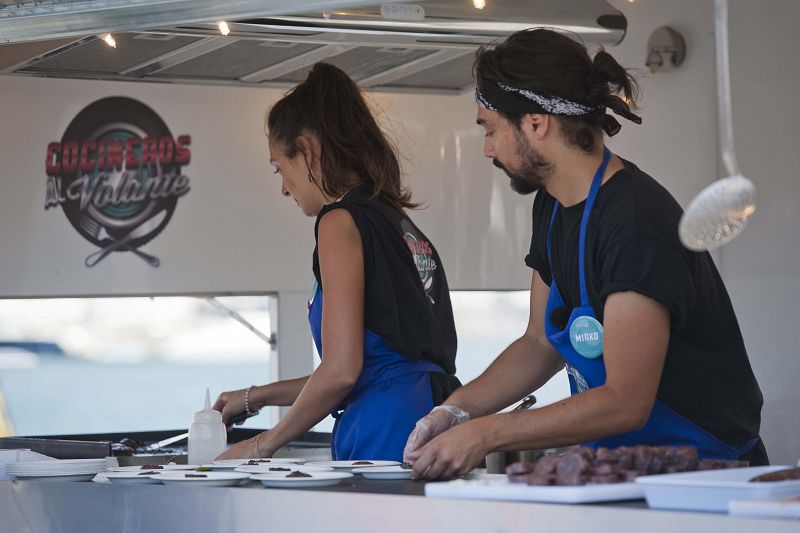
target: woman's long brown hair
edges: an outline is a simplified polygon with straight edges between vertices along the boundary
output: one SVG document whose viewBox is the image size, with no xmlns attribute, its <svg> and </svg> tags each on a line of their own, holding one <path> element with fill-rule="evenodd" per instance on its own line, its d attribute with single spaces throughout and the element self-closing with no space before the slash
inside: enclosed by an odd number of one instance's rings
<svg viewBox="0 0 800 533">
<path fill-rule="evenodd" d="M 348 75 L 335 66 L 325 63 L 316 63 L 305 80 L 288 92 L 269 111 L 266 124 L 270 140 L 279 146 L 288 157 L 295 157 L 300 148 L 297 141 L 301 134 L 313 134 L 321 145 L 320 161 L 322 177 L 310 176 L 327 196 L 338 197 L 355 187 L 367 188 L 371 195 L 398 209 L 418 207 L 411 200 L 411 193 L 402 185 L 400 166 L 395 148 L 382 131 L 369 109 L 359 88 Z M 352 175 L 356 176 L 358 181 L 353 183 Z"/>
</svg>

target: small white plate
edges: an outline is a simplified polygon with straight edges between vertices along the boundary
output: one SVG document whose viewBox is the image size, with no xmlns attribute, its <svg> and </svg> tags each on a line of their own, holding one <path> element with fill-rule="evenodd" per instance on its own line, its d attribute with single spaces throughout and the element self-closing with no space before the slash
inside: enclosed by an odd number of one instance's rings
<svg viewBox="0 0 800 533">
<path fill-rule="evenodd" d="M 353 468 L 352 473 L 357 474 L 361 474 L 364 478 L 369 479 L 396 480 L 405 479 L 411 479 L 412 469 L 405 469 L 400 466 L 378 466 L 376 467 Z"/>
<path fill-rule="evenodd" d="M 206 486 L 217 486 L 217 487 L 238 485 L 241 482 L 250 478 L 249 474 L 230 472 L 166 472 L 160 475 L 153 476 L 153 479 L 165 484 L 170 484 L 187 485 L 192 484 Z M 186 477 L 187 474 L 193 474 L 202 475 L 206 477 Z"/>
<path fill-rule="evenodd" d="M 250 461 L 258 461 L 260 465 L 269 465 L 298 464 L 304 463 L 306 461 L 301 458 L 258 458 L 254 459 L 235 459 L 217 460 L 212 462 L 211 465 L 215 467 L 230 468 L 236 468 L 242 466 L 257 466 L 255 465 L 246 465 Z"/>
<path fill-rule="evenodd" d="M 109 472 L 103 475 L 110 483 L 137 484 L 155 484 L 160 483 L 157 478 L 164 471 L 146 470 L 139 472 Z M 158 472 L 155 474 L 143 475 L 146 473 L 150 473 L 153 472 Z"/>
<path fill-rule="evenodd" d="M 143 468 L 143 466 L 153 466 L 151 465 L 138 465 L 110 468 L 111 472 L 139 472 L 149 470 L 159 470 L 164 472 L 171 471 L 177 471 L 194 470 L 200 467 L 202 465 L 188 465 L 171 463 L 169 464 L 157 465 L 162 468 Z"/>
<path fill-rule="evenodd" d="M 68 474 L 64 475 L 36 475 L 32 476 L 26 475 L 15 477 L 19 480 L 24 480 L 31 481 L 29 480 L 46 481 L 89 481 L 93 479 L 96 474 Z"/>
<path fill-rule="evenodd" d="M 309 488 L 333 486 L 338 484 L 345 479 L 352 478 L 353 474 L 346 472 L 317 472 L 308 474 L 312 477 L 288 477 L 271 474 L 258 474 L 251 477 L 252 479 L 260 481 L 265 487 L 284 488 Z"/>
<path fill-rule="evenodd" d="M 350 461 L 340 460 L 336 460 L 332 461 L 315 461 L 307 463 L 308 465 L 315 466 L 325 466 L 334 468 L 338 471 L 349 472 L 356 468 L 369 467 L 399 466 L 401 464 L 397 461 L 375 460 L 354 460 Z M 366 462 L 370 464 L 362 464 Z"/>
<path fill-rule="evenodd" d="M 307 473 L 322 472 L 330 472 L 335 470 L 331 467 L 302 465 L 286 464 L 282 465 L 276 464 L 271 465 L 243 466 L 235 468 L 234 471 L 239 472 L 253 474 L 268 474 L 281 476 L 289 473 L 292 471 L 298 471 Z M 290 469 L 288 470 L 271 470 L 277 468 Z"/>
</svg>

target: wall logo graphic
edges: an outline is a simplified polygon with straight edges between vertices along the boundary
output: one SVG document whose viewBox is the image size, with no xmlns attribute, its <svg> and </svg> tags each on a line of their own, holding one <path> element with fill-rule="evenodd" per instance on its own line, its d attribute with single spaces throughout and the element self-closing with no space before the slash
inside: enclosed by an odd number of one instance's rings
<svg viewBox="0 0 800 533">
<path fill-rule="evenodd" d="M 159 259 L 139 249 L 154 238 L 166 227 L 174 212 L 179 198 L 190 191 L 190 180 L 180 169 L 190 163 L 190 135 L 173 136 L 161 118 L 145 104 L 127 97 L 109 97 L 94 102 L 81 110 L 68 126 L 60 141 L 48 143 L 46 154 L 46 170 L 47 176 L 45 209 L 61 206 L 72 226 L 86 239 L 99 248 L 85 259 L 85 265 L 91 268 L 113 252 L 130 252 L 154 267 L 159 267 Z"/>
</svg>

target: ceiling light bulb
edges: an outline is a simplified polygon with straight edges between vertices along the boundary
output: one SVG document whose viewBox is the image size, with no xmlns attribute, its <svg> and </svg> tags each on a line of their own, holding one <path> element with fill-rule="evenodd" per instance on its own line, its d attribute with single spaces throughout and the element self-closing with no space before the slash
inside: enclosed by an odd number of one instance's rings
<svg viewBox="0 0 800 533">
<path fill-rule="evenodd" d="M 107 45 L 116 48 L 116 43 L 113 37 L 110 33 L 109 33 L 102 37 L 102 38 Z"/>
<path fill-rule="evenodd" d="M 486 0 L 473 0 L 473 4 L 475 8 L 481 10 L 485 8 L 486 4 Z"/>
<path fill-rule="evenodd" d="M 218 27 L 220 32 L 223 36 L 227 36 L 230 32 L 229 26 L 228 26 L 227 22 L 223 21 L 222 21 L 218 23 Z"/>
</svg>

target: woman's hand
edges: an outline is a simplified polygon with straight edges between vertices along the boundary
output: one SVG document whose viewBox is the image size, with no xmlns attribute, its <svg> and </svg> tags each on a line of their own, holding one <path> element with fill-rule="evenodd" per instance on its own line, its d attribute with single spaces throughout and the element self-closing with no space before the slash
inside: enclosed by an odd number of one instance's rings
<svg viewBox="0 0 800 533">
<path fill-rule="evenodd" d="M 224 392 L 218 397 L 212 408 L 222 413 L 222 421 L 228 431 L 233 427 L 230 422 L 231 418 L 236 416 L 245 412 L 245 396 L 247 389 L 241 389 L 239 390 Z"/>
<path fill-rule="evenodd" d="M 264 436 L 269 432 L 263 432 L 249 439 L 240 442 L 232 446 L 215 458 L 215 460 L 234 459 L 244 459 L 270 457 L 274 454 L 274 450 L 266 449 Z"/>
</svg>

